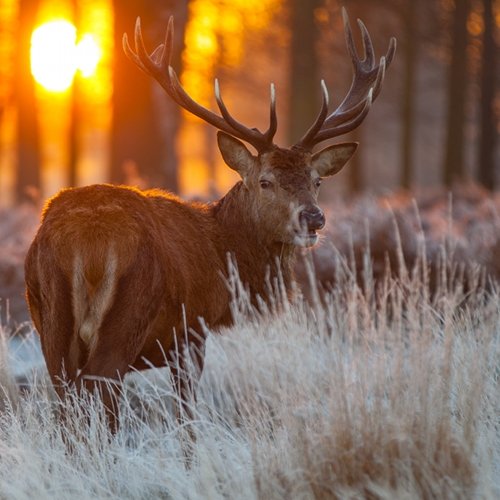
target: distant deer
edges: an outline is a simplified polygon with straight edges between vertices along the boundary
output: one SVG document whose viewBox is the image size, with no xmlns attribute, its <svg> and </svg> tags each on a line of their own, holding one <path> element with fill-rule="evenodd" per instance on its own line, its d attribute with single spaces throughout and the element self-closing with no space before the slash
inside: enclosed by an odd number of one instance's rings
<svg viewBox="0 0 500 500">
<path fill-rule="evenodd" d="M 396 45 L 392 38 L 387 54 L 376 63 L 372 42 L 363 22 L 358 21 L 362 33 L 365 56 L 362 60 L 357 55 L 348 18 L 343 12 L 347 46 L 355 70 L 349 93 L 336 110 L 328 115 L 328 92 L 322 80 L 322 105 L 316 120 L 298 143 L 286 150 L 272 143 L 277 127 L 274 88 L 271 84 L 270 125 L 266 132 L 244 126 L 230 115 L 221 97 L 217 80 L 214 86 L 220 115 L 196 103 L 183 89 L 170 62 L 173 38 L 173 21 L 170 17 L 165 41 L 149 56 L 144 45 L 139 18 L 135 27 L 135 50 L 131 50 L 125 33 L 123 40 L 125 53 L 143 70 L 154 77 L 177 104 L 218 129 L 218 145 L 226 164 L 241 176 L 241 180 L 220 200 L 209 204 L 187 202 L 160 190 L 146 191 L 104 184 L 63 190 L 47 202 L 42 215 L 42 223 L 27 255 L 25 268 L 28 300 L 32 319 L 39 334 L 49 374 L 59 395 L 63 395 L 61 380 L 65 379 L 87 389 L 100 388 L 114 428 L 113 409 L 116 404 L 117 385 L 103 384 L 102 379 L 121 380 L 130 369 L 144 369 L 165 364 L 165 356 L 183 343 L 185 329 L 199 329 L 201 316 L 210 328 L 231 324 L 230 297 L 226 284 L 228 254 L 236 262 L 240 277 L 254 296 L 266 297 L 266 273 L 282 275 L 287 290 L 291 290 L 293 257 L 296 248 L 313 246 L 326 220 L 318 204 L 318 192 L 322 178 L 337 174 L 355 151 L 357 143 L 335 144 L 313 154 L 314 145 L 349 132 L 360 125 L 380 91 L 386 68 L 393 59 Z M 201 344 L 201 339 L 188 333 L 188 344 Z M 238 138 L 257 149 L 254 156 Z"/>
</svg>

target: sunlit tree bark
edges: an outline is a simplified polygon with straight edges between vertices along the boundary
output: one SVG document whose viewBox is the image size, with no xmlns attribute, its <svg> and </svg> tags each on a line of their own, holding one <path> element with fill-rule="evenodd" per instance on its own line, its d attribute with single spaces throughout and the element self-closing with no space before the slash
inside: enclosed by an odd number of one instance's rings
<svg viewBox="0 0 500 500">
<path fill-rule="evenodd" d="M 71 94 L 70 121 L 69 127 L 68 148 L 69 155 L 68 162 L 68 185 L 73 187 L 77 185 L 78 181 L 77 169 L 79 144 L 78 139 L 78 125 L 80 121 L 80 107 L 79 76 L 77 72 L 70 90 Z M 78 0 L 72 0 L 71 4 L 73 12 L 73 22 L 76 27 L 78 36 L 80 20 L 79 11 Z"/>
<path fill-rule="evenodd" d="M 177 106 L 173 105 L 153 79 L 139 71 L 137 67 L 127 59 L 123 52 L 121 40 L 125 31 L 133 38 L 134 27 L 137 15 L 141 17 L 146 44 L 151 50 L 163 41 L 169 15 L 174 13 L 176 39 L 174 45 L 176 53 L 173 58 L 173 63 L 180 75 L 180 54 L 186 17 L 185 13 L 187 2 L 168 2 L 157 0 L 140 1 L 135 0 L 128 2 L 115 2 L 115 38 L 113 112 L 111 165 L 111 182 L 120 183 L 127 180 L 127 172 L 131 169 L 150 185 L 160 186 L 174 191 L 178 191 L 177 168 L 177 156 L 175 146 L 175 139 L 179 125 L 179 111 Z"/>
<path fill-rule="evenodd" d="M 18 114 L 17 123 L 17 154 L 16 197 L 18 202 L 33 200 L 33 196 L 40 191 L 40 164 L 39 141 L 36 113 L 35 85 L 30 68 L 30 48 L 31 34 L 34 28 L 38 6 L 38 0 L 19 0 L 18 43 L 15 65 L 15 76 L 14 95 Z"/>
<path fill-rule="evenodd" d="M 495 149 L 498 133 L 494 107 L 495 95 L 495 91 L 497 87 L 497 68 L 498 56 L 494 33 L 495 26 L 494 5 L 494 0 L 483 0 L 484 12 L 484 27 L 482 61 L 481 78 L 480 128 L 479 154 L 478 163 L 479 161 L 478 178 L 479 182 L 489 189 L 494 189 L 495 185 Z"/>
</svg>

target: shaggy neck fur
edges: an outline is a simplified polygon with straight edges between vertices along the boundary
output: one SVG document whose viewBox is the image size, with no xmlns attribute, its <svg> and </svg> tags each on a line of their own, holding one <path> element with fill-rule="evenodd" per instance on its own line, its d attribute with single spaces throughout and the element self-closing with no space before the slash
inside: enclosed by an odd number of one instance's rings
<svg viewBox="0 0 500 500">
<path fill-rule="evenodd" d="M 257 294 L 263 298 L 267 297 L 266 277 L 275 278 L 278 274 L 278 266 L 288 294 L 290 294 L 293 277 L 293 265 L 295 249 L 294 245 L 270 240 L 268 235 L 259 226 L 250 213 L 250 208 L 249 194 L 240 181 L 220 200 L 214 204 L 213 209 L 214 216 L 221 230 L 222 239 L 220 252 L 225 256 L 228 252 L 235 257 L 242 282 L 250 287 L 253 299 Z"/>
</svg>

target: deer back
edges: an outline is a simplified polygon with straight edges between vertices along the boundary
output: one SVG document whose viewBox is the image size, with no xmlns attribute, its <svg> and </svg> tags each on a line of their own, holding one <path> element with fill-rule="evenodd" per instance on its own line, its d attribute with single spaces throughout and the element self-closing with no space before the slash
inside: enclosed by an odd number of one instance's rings
<svg viewBox="0 0 500 500">
<path fill-rule="evenodd" d="M 129 297 L 148 297 L 151 302 L 158 302 L 160 312 L 145 320 L 155 324 L 153 331 L 173 340 L 173 328 L 182 331 L 184 318 L 190 327 L 198 327 L 198 318 L 203 316 L 209 323 L 215 323 L 226 311 L 229 300 L 223 279 L 224 257 L 215 243 L 220 239 L 217 228 L 206 207 L 186 204 L 175 197 L 159 191 L 142 192 L 131 188 L 101 185 L 64 190 L 48 202 L 43 213 L 42 222 L 26 260 L 26 272 L 28 291 L 34 297 L 45 297 L 45 302 L 54 300 L 54 275 L 60 275 L 60 282 L 66 284 L 66 303 L 56 307 L 72 309 L 75 330 L 65 335 L 79 334 L 89 347 L 96 341 L 100 325 L 108 320 L 115 301 L 122 301 L 121 308 L 133 312 L 141 301 L 130 300 Z M 135 290 L 129 295 L 118 292 L 123 283 Z M 138 267 L 144 268 L 140 274 L 144 279 L 132 280 L 128 277 L 141 271 Z M 40 301 L 30 301 L 33 311 Z M 43 336 L 44 328 L 41 324 L 36 327 Z M 144 315 L 146 311 L 136 310 L 135 315 Z M 35 311 L 34 318 L 41 315 Z"/>
</svg>

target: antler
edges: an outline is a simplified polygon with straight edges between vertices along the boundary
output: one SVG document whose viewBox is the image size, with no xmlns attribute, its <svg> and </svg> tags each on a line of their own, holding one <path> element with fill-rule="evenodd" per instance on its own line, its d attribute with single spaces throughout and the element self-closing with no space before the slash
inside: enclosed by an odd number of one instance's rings
<svg viewBox="0 0 500 500">
<path fill-rule="evenodd" d="M 355 47 L 352 32 L 346 10 L 343 7 L 342 11 L 347 47 L 353 65 L 354 73 L 350 89 L 342 102 L 335 111 L 328 115 L 328 105 L 329 97 L 327 88 L 323 80 L 321 81 L 322 95 L 322 105 L 316 120 L 299 142 L 292 147 L 310 150 L 317 144 L 330 138 L 339 136 L 351 131 L 361 124 L 367 115 L 372 103 L 380 92 L 386 70 L 392 61 L 396 50 L 396 40 L 392 36 L 386 55 L 381 58 L 377 66 L 372 41 L 364 23 L 358 19 L 358 23 L 363 37 L 364 59 L 360 60 Z"/>
<path fill-rule="evenodd" d="M 270 124 L 268 130 L 263 133 L 255 128 L 248 128 L 233 118 L 228 111 L 221 96 L 218 80 L 215 78 L 215 96 L 221 115 L 216 114 L 193 100 L 182 87 L 175 71 L 171 65 L 171 61 L 173 46 L 173 16 L 169 20 L 164 43 L 159 45 L 149 56 L 145 46 L 141 29 L 140 17 L 136 19 L 134 42 L 135 40 L 135 51 L 130 47 L 126 32 L 123 36 L 123 47 L 126 54 L 131 60 L 145 72 L 157 80 L 167 93 L 178 105 L 219 129 L 243 140 L 255 147 L 260 153 L 273 148 L 273 138 L 277 129 L 276 102 L 274 85 L 271 84 L 270 95 Z"/>
</svg>

